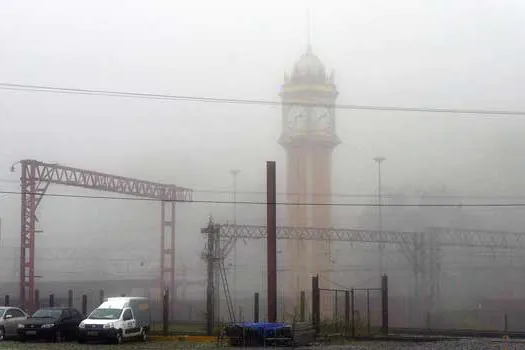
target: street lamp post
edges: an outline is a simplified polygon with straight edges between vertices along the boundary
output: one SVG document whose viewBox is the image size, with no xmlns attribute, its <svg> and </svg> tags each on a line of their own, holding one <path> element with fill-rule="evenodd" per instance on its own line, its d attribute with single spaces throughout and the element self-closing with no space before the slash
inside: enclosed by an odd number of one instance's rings
<svg viewBox="0 0 525 350">
<path fill-rule="evenodd" d="M 237 293 L 236 287 L 237 287 L 236 279 L 237 255 L 237 240 L 238 239 L 234 238 L 233 255 L 233 264 L 232 268 L 233 280 L 233 289 L 232 287 L 233 295 L 233 305 L 234 313 L 236 309 Z M 229 171 L 233 178 L 233 224 L 236 225 L 237 223 L 237 177 L 241 170 L 233 169 Z M 236 235 L 236 232 L 233 233 Z"/>
<path fill-rule="evenodd" d="M 378 178 L 377 199 L 378 213 L 378 231 L 381 232 L 383 231 L 382 208 L 382 185 L 381 166 L 382 162 L 386 160 L 386 158 L 380 156 L 373 159 L 377 164 L 378 168 Z M 384 260 L 383 262 L 384 254 L 384 244 L 380 242 L 379 247 L 379 273 L 381 277 L 384 273 Z"/>
</svg>

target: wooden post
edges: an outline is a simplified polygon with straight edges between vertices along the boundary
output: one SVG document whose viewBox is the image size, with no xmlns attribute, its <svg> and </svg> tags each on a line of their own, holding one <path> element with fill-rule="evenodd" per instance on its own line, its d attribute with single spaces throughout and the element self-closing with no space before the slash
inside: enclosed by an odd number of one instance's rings
<svg viewBox="0 0 525 350">
<path fill-rule="evenodd" d="M 300 322 L 305 322 L 306 306 L 306 298 L 305 291 L 301 291 L 300 294 Z"/>
<path fill-rule="evenodd" d="M 40 296 L 39 289 L 37 289 L 35 290 L 34 303 L 35 307 L 35 311 L 39 309 L 40 307 Z"/>
<path fill-rule="evenodd" d="M 169 310 L 170 306 L 169 299 L 169 290 L 167 287 L 164 291 L 163 300 L 163 333 L 166 337 L 167 336 L 169 332 L 168 325 L 169 327 Z"/>
<path fill-rule="evenodd" d="M 88 295 L 84 294 L 82 296 L 82 314 L 87 317 L 87 296 Z"/>
<path fill-rule="evenodd" d="M 382 332 L 384 336 L 388 335 L 389 329 L 388 305 L 388 279 L 387 275 L 383 275 L 381 279 L 381 283 L 382 305 Z"/>
<path fill-rule="evenodd" d="M 211 217 L 206 230 L 207 236 L 207 275 L 206 298 L 206 335 L 211 336 L 213 332 L 214 323 L 215 319 L 215 299 L 216 295 L 215 286 L 215 266 L 216 262 L 215 251 L 216 250 L 215 243 L 215 239 L 216 231 L 213 223 Z"/>
<path fill-rule="evenodd" d="M 73 292 L 70 288 L 68 291 L 68 307 L 71 308 L 73 307 Z"/>
</svg>

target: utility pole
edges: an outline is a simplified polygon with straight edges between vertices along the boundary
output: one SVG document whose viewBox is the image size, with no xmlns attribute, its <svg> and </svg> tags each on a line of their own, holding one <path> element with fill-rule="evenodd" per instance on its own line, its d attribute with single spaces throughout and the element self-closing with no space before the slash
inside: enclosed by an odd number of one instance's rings
<svg viewBox="0 0 525 350">
<path fill-rule="evenodd" d="M 236 278 L 237 273 L 236 269 L 237 265 L 237 238 L 235 238 L 233 244 L 234 244 L 233 249 L 233 264 L 232 268 L 233 278 L 233 303 L 234 311 L 235 313 L 237 302 L 237 287 Z M 230 173 L 233 177 L 233 224 L 236 225 L 237 223 L 237 177 L 240 171 L 241 170 L 235 169 L 231 169 Z M 234 233 L 236 237 L 237 231 L 236 227 Z"/>
<path fill-rule="evenodd" d="M 268 322 L 276 322 L 277 318 L 277 249 L 276 220 L 276 165 L 275 161 L 267 161 L 267 172 L 266 176 L 267 182 L 267 260 L 267 316 Z"/>
<path fill-rule="evenodd" d="M 372 159 L 377 163 L 378 169 L 377 203 L 378 209 L 378 231 L 381 232 L 383 231 L 382 210 L 382 184 L 381 167 L 381 163 L 387 159 L 380 156 Z M 379 275 L 383 277 L 384 271 L 384 249 L 385 247 L 383 243 L 379 243 Z"/>
</svg>

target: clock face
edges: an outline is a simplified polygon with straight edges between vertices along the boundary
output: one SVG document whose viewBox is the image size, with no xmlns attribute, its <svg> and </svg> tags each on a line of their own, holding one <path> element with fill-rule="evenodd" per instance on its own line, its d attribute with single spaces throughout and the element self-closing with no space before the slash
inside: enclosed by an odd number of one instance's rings
<svg viewBox="0 0 525 350">
<path fill-rule="evenodd" d="M 307 129 L 308 123 L 308 110 L 303 106 L 295 105 L 290 107 L 287 113 L 287 127 L 294 130 L 303 131 Z"/>
<path fill-rule="evenodd" d="M 311 124 L 313 129 L 318 130 L 325 130 L 331 128 L 331 113 L 329 108 L 322 106 L 317 106 L 312 108 L 311 114 L 312 118 Z"/>
</svg>

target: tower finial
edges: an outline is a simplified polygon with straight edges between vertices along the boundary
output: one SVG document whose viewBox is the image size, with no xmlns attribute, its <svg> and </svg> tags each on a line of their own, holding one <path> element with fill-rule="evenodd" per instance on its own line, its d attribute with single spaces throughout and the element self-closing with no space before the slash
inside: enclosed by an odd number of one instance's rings
<svg viewBox="0 0 525 350">
<path fill-rule="evenodd" d="M 310 53 L 312 52 L 311 37 L 310 18 L 310 11 L 309 7 L 307 7 L 306 12 L 306 25 L 307 43 L 307 52 Z"/>
</svg>

